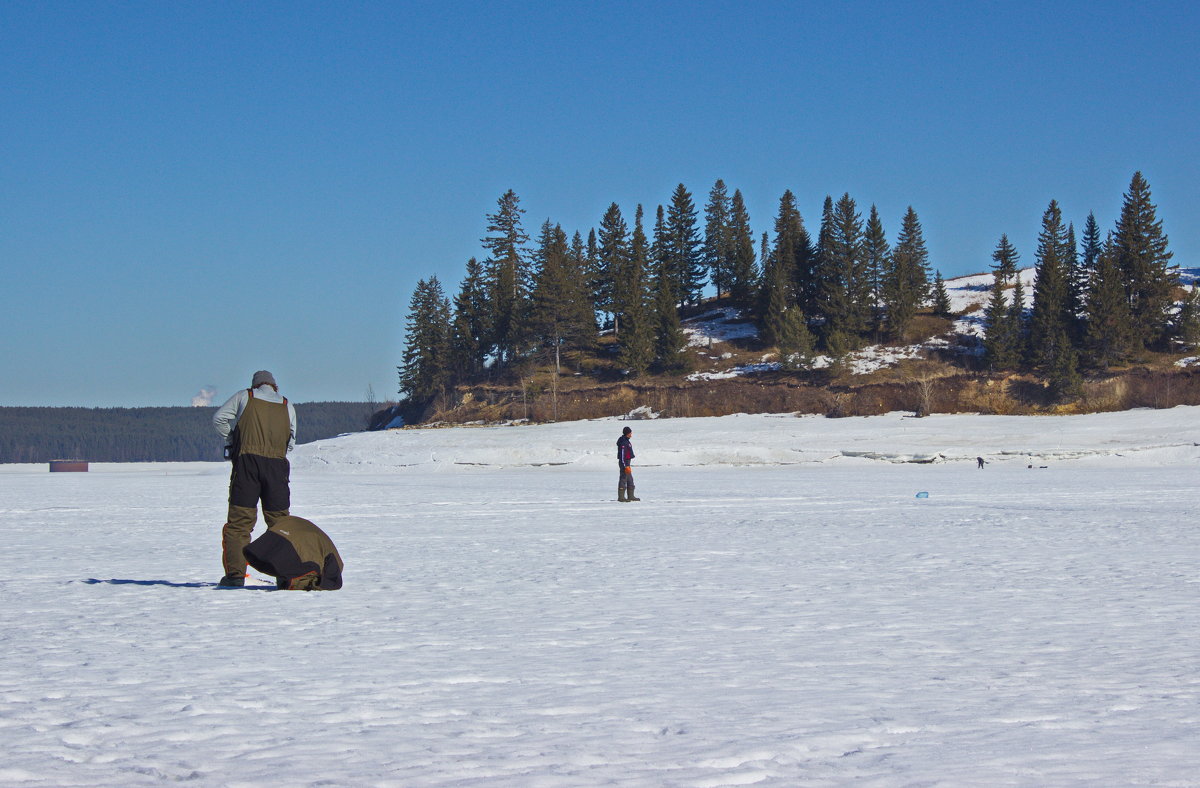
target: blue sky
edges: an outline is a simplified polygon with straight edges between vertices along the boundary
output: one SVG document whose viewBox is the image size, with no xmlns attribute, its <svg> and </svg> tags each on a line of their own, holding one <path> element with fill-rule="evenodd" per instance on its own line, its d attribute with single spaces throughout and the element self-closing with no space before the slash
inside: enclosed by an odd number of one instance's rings
<svg viewBox="0 0 1200 788">
<path fill-rule="evenodd" d="M 717 177 L 745 194 L 755 235 L 770 229 L 781 193 L 791 188 L 814 234 L 824 196 L 850 192 L 864 212 L 877 204 L 891 240 L 908 204 L 919 213 L 934 267 L 948 277 L 986 270 L 999 235 L 1007 233 L 1030 266 L 1041 216 L 1051 198 L 1079 228 L 1090 210 L 1107 231 L 1135 170 L 1147 177 L 1178 264 L 1200 266 L 1200 14 L 1193 3 L 1121 2 L 729 3 L 69 2 L 10 0 L 0 5 L 0 270 L 2 278 L 0 405 L 185 406 L 202 387 L 214 386 L 220 402 L 266 367 L 295 402 L 395 397 L 405 310 L 417 279 L 436 274 L 452 295 L 503 191 L 517 191 L 531 236 L 546 218 L 586 234 L 615 200 L 630 218 L 639 202 L 649 215 L 683 182 L 701 206 Z"/>
</svg>

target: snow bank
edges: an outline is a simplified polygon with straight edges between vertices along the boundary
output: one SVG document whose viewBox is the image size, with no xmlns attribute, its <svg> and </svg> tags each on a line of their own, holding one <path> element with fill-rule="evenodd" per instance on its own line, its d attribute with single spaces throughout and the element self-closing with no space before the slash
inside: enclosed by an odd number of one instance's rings
<svg viewBox="0 0 1200 788">
<path fill-rule="evenodd" d="M 398 430 L 354 435 L 299 446 L 292 463 L 298 469 L 325 467 L 347 470 L 364 467 L 389 468 L 424 466 L 441 469 L 558 466 L 609 468 L 615 458 L 615 442 L 622 426 L 633 426 L 638 466 L 677 467 L 712 465 L 786 465 L 856 459 L 895 462 L 968 461 L 980 456 L 996 461 L 1063 461 L 1138 453 L 1175 459 L 1200 456 L 1200 408 L 1183 406 L 1168 410 L 1143 410 L 1075 416 L 998 416 L 939 414 L 919 419 L 900 413 L 842 420 L 811 416 L 741 414 L 715 418 L 624 421 L 616 419 L 537 425 Z"/>
</svg>

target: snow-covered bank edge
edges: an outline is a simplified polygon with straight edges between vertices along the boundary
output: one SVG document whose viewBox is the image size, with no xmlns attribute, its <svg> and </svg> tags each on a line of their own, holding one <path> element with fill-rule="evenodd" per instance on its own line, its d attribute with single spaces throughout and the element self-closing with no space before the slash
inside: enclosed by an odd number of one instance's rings
<svg viewBox="0 0 1200 788">
<path fill-rule="evenodd" d="M 841 419 L 785 414 L 740 414 L 724 417 L 630 421 L 607 419 L 554 424 L 397 430 L 343 436 L 298 447 L 292 458 L 294 469 L 351 471 L 378 469 L 562 468 L 601 469 L 611 467 L 621 426 L 632 425 L 638 466 L 649 467 L 792 465 L 846 461 L 902 463 L 974 462 L 978 456 L 990 462 L 1040 463 L 1087 460 L 1117 464 L 1137 454 L 1141 463 L 1170 464 L 1200 460 L 1200 406 L 1182 406 L 1170 409 L 1064 416 L 1001 416 L 938 414 L 918 420 L 904 413 Z"/>
</svg>

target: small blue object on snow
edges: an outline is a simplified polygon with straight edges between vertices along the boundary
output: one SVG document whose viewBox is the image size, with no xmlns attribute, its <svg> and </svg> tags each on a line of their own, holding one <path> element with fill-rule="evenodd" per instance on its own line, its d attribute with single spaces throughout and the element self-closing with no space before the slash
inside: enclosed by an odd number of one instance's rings
<svg viewBox="0 0 1200 788">
<path fill-rule="evenodd" d="M 915 497 L 919 499 L 924 499 L 929 497 L 929 492 L 925 491 L 922 491 L 917 493 Z"/>
</svg>

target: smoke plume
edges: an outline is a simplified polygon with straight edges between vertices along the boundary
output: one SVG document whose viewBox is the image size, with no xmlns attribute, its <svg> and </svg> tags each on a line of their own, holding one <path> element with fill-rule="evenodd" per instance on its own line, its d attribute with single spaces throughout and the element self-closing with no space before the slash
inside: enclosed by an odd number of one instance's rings
<svg viewBox="0 0 1200 788">
<path fill-rule="evenodd" d="M 191 403 L 192 407 L 204 407 L 211 406 L 214 398 L 217 393 L 217 387 L 210 385 L 202 387 L 198 393 L 192 398 Z"/>
</svg>

